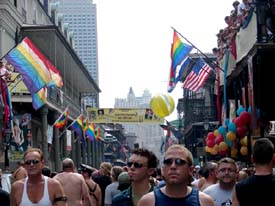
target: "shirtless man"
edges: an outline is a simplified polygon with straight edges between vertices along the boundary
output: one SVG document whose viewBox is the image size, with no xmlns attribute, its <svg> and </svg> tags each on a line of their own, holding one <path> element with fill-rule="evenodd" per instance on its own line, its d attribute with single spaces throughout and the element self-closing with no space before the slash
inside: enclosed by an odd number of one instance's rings
<svg viewBox="0 0 275 206">
<path fill-rule="evenodd" d="M 175 205 L 182 205 L 195 206 L 199 205 L 204 206 L 214 206 L 214 202 L 212 198 L 208 195 L 200 191 L 196 188 L 189 187 L 190 179 L 193 175 L 194 163 L 193 158 L 191 152 L 185 147 L 181 145 L 175 144 L 168 148 L 164 155 L 163 165 L 162 170 L 162 174 L 166 182 L 166 185 L 153 191 L 149 193 L 144 195 L 138 202 L 137 206 L 152 206 L 156 205 L 160 206 Z"/>
<path fill-rule="evenodd" d="M 89 190 L 90 198 L 91 196 L 91 201 L 93 206 L 101 206 L 102 204 L 102 195 L 101 190 L 98 184 L 96 182 L 95 183 L 91 177 L 93 169 L 93 168 L 87 165 L 81 164 L 81 171 L 87 185 Z"/>
<path fill-rule="evenodd" d="M 58 180 L 61 184 L 64 190 L 67 197 L 68 197 L 68 201 L 67 202 L 68 206 L 90 206 L 91 204 L 90 196 L 89 195 L 88 188 L 82 175 L 79 174 L 74 172 L 74 163 L 72 159 L 68 158 L 67 158 L 63 160 L 62 165 L 63 172 L 57 174 L 53 179 Z"/>
<path fill-rule="evenodd" d="M 12 185 L 10 197 L 11 202 L 10 206 L 31 206 L 35 205 L 44 206 L 50 206 L 54 205 L 59 206 L 67 206 L 66 201 L 66 197 L 62 187 L 59 182 L 50 178 L 46 177 L 42 175 L 42 169 L 44 165 L 44 159 L 43 154 L 41 150 L 37 148 L 30 148 L 25 152 L 24 157 L 24 164 L 28 174 L 28 177 L 24 179 L 15 182 Z"/>
</svg>

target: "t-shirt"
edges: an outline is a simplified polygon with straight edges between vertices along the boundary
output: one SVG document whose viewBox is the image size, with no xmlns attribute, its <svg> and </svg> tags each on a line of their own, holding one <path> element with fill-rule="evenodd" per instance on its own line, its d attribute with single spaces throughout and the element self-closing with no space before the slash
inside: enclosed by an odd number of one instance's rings
<svg viewBox="0 0 275 206">
<path fill-rule="evenodd" d="M 110 204 L 112 203 L 112 199 L 116 194 L 120 193 L 120 190 L 116 189 L 118 188 L 118 182 L 114 182 L 112 183 L 106 187 L 105 194 L 105 204 Z"/>
<path fill-rule="evenodd" d="M 257 175 L 253 175 L 241 181 L 236 184 L 236 195 L 238 200 L 240 204 L 240 206 L 263 205 L 270 205 L 270 203 L 274 203 L 275 180 L 275 175 L 274 177 L 271 173 L 270 175 L 265 175 L 261 176 Z"/>
<path fill-rule="evenodd" d="M 232 204 L 232 192 L 233 188 L 230 190 L 225 190 L 220 187 L 219 183 L 211 185 L 210 186 L 203 190 L 203 192 L 209 195 L 213 198 L 215 205 L 216 206 L 231 206 Z"/>
</svg>

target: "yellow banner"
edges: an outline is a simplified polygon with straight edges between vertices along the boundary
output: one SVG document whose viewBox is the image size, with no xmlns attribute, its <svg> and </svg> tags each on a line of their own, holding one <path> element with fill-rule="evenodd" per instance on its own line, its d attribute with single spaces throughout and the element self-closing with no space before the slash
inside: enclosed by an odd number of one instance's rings
<svg viewBox="0 0 275 206">
<path fill-rule="evenodd" d="M 87 115 L 89 122 L 100 123 L 136 123 L 159 124 L 163 124 L 164 120 L 155 115 L 151 109 L 144 109 L 120 108 L 87 108 Z"/>
<path fill-rule="evenodd" d="M 29 92 L 27 88 L 22 80 L 22 79 L 19 73 L 14 73 L 16 72 L 12 73 L 12 75 L 11 79 L 16 81 L 12 82 L 11 84 L 10 82 L 8 88 L 11 93 L 20 93 L 29 94 Z"/>
</svg>

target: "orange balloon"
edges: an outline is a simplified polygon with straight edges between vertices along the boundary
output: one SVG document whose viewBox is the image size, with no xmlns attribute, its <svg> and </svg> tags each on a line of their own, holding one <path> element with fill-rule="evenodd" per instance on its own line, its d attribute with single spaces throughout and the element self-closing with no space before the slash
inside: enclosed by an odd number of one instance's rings
<svg viewBox="0 0 275 206">
<path fill-rule="evenodd" d="M 205 146 L 205 152 L 210 153 L 210 148 L 207 146 Z"/>
<path fill-rule="evenodd" d="M 218 145 L 215 145 L 212 149 L 211 147 L 211 151 L 210 154 L 215 155 L 219 154 L 218 153 Z"/>
<path fill-rule="evenodd" d="M 234 132 L 230 131 L 229 132 L 228 131 L 226 135 L 228 139 L 228 140 L 233 141 L 236 139 L 236 134 Z"/>
<path fill-rule="evenodd" d="M 247 146 L 242 146 L 240 150 L 240 153 L 244 156 L 248 154 L 248 151 Z"/>
<path fill-rule="evenodd" d="M 232 158 L 236 157 L 238 152 L 236 148 L 232 147 L 231 150 L 231 157 L 234 157 Z"/>
<path fill-rule="evenodd" d="M 223 141 L 224 142 L 220 142 L 219 147 L 219 151 L 223 151 L 221 152 L 227 151 L 228 147 L 226 143 Z"/>
</svg>

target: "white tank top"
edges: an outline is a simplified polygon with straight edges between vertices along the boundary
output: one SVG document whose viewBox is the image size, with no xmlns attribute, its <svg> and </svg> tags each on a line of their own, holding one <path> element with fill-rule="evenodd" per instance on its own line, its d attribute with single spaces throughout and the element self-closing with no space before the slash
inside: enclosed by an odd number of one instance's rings
<svg viewBox="0 0 275 206">
<path fill-rule="evenodd" d="M 48 188 L 48 177 L 44 176 L 44 193 L 42 197 L 38 203 L 33 203 L 29 200 L 27 192 L 27 185 L 28 177 L 25 179 L 23 193 L 21 202 L 20 206 L 50 206 L 52 205 L 51 201 L 49 197 Z"/>
</svg>

